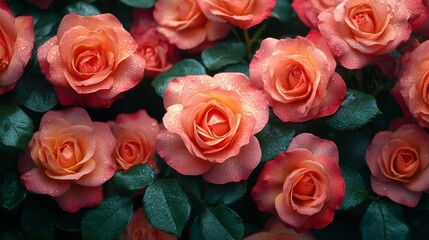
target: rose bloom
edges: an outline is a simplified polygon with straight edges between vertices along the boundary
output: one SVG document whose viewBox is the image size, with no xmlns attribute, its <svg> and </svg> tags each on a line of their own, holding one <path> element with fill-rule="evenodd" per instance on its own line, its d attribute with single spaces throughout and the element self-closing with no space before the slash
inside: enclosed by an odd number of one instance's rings
<svg viewBox="0 0 429 240">
<path fill-rule="evenodd" d="M 319 21 L 318 16 L 323 10 L 337 6 L 342 0 L 293 0 L 291 6 L 294 10 L 301 21 L 307 26 L 313 29 L 318 29 L 318 25 Z"/>
<path fill-rule="evenodd" d="M 397 203 L 412 207 L 416 206 L 420 199 L 423 192 L 429 190 L 429 150 L 428 146 L 429 138 L 429 134 L 417 125 L 411 124 L 402 124 L 399 128 L 386 131 L 378 132 L 374 137 L 366 152 L 366 161 L 371 171 L 371 185 L 374 192 L 379 195 L 386 196 Z"/>
<path fill-rule="evenodd" d="M 137 53 L 145 59 L 146 63 L 145 76 L 153 77 L 158 74 L 167 70 L 176 62 L 180 59 L 180 53 L 174 45 L 170 44 L 168 38 L 156 30 L 156 23 L 152 15 L 152 11 L 147 9 L 135 9 L 133 12 L 134 19 L 130 31 L 130 33 L 138 44 Z"/>
<path fill-rule="evenodd" d="M 305 38 L 299 36 L 295 39 L 288 38 L 280 40 L 269 38 L 263 40 L 259 50 L 255 54 L 250 64 L 250 72 L 251 80 L 259 88 L 264 89 L 269 99 L 275 115 L 284 121 L 301 122 L 316 118 L 330 115 L 336 112 L 345 96 L 346 90 L 346 85 L 340 75 L 335 72 L 336 63 L 325 41 L 320 33 L 313 31 Z"/>
<path fill-rule="evenodd" d="M 253 234 L 243 239 L 244 240 L 283 240 L 281 239 L 288 240 L 316 240 L 311 234 L 307 233 L 297 233 L 294 229 L 285 227 L 281 220 L 275 217 L 271 217 L 267 222 L 264 227 L 264 231 Z"/>
<path fill-rule="evenodd" d="M 140 208 L 135 210 L 132 217 L 130 222 L 124 232 L 123 237 L 124 240 L 177 240 L 177 237 L 159 230 L 150 225 L 144 214 L 143 210 L 144 209 Z"/>
<path fill-rule="evenodd" d="M 113 155 L 119 170 L 125 170 L 135 165 L 142 163 L 148 164 L 152 169 L 157 170 L 157 167 L 155 157 L 155 146 L 157 137 L 159 130 L 159 126 L 158 122 L 147 114 L 145 110 L 140 110 L 129 114 L 126 113 L 118 114 L 114 122 L 112 121 L 107 122 L 112 132 L 116 139 L 116 146 Z"/>
<path fill-rule="evenodd" d="M 115 144 L 115 139 L 106 123 L 92 121 L 86 111 L 81 108 L 72 108 L 61 111 L 48 111 L 41 119 L 39 131 L 35 132 L 29 144 L 29 152 L 22 154 L 19 160 L 18 168 L 21 173 L 21 179 L 24 185 L 29 192 L 40 194 L 47 194 L 54 198 L 62 209 L 68 212 L 75 212 L 84 207 L 92 207 L 98 205 L 103 199 L 102 184 L 112 177 L 115 172 L 114 162 L 112 155 Z"/>
<path fill-rule="evenodd" d="M 227 36 L 230 30 L 230 26 L 225 23 L 219 23 L 208 20 L 204 15 L 198 5 L 197 0 L 158 0 L 155 5 L 153 14 L 157 24 L 157 30 L 168 38 L 171 43 L 176 45 L 180 49 L 187 50 L 195 48 L 202 44 L 219 40 Z"/>
<path fill-rule="evenodd" d="M 56 35 L 38 48 L 38 57 L 41 70 L 49 82 L 54 86 L 59 102 L 63 105 L 80 105 L 98 108 L 107 108 L 125 91 L 137 85 L 143 78 L 145 63 L 144 59 L 135 52 L 138 46 L 132 37 L 122 26 L 118 19 L 110 14 L 104 14 L 89 16 L 81 16 L 71 13 L 63 17 Z"/>
<path fill-rule="evenodd" d="M 201 9 L 204 13 L 207 18 L 215 22 L 227 22 L 239 27 L 243 29 L 247 29 L 258 24 L 270 16 L 276 2 L 275 0 L 198 0 L 198 3 Z"/>
<path fill-rule="evenodd" d="M 334 219 L 334 211 L 340 207 L 345 193 L 345 184 L 341 174 L 338 162 L 339 157 L 336 145 L 331 141 L 319 138 L 309 133 L 303 133 L 293 138 L 286 152 L 282 152 L 275 158 L 265 164 L 251 193 L 260 211 L 274 213 L 285 223 L 295 228 L 297 232 L 303 232 L 309 229 L 321 229 L 328 225 Z"/>
<path fill-rule="evenodd" d="M 3 94 L 11 90 L 15 87 L 17 81 L 22 75 L 25 67 L 31 56 L 35 38 L 33 24 L 33 17 L 29 16 L 21 16 L 14 18 L 10 8 L 4 1 L 0 1 L 0 94 Z"/>
<path fill-rule="evenodd" d="M 328 9 L 320 13 L 319 18 L 319 30 L 326 39 L 328 44 L 343 66 L 349 69 L 354 69 L 361 68 L 369 64 L 374 57 L 389 53 L 397 48 L 398 45 L 409 39 L 411 32 L 413 26 L 420 24 L 422 19 L 426 17 L 425 9 L 421 0 L 398 1 L 396 0 L 345 0 L 334 8 Z"/>
<path fill-rule="evenodd" d="M 229 182 L 237 182 L 247 178 L 260 161 L 261 153 L 259 142 L 254 135 L 263 129 L 268 120 L 268 106 L 267 101 L 263 93 L 251 84 L 250 80 L 242 73 L 220 73 L 212 77 L 206 75 L 194 76 L 187 76 L 173 79 L 169 84 L 164 95 L 164 105 L 167 111 L 162 120 L 166 129 L 159 134 L 157 145 L 157 151 L 170 167 L 184 175 L 201 175 L 206 181 L 217 184 L 221 184 Z"/>
<path fill-rule="evenodd" d="M 429 49 L 429 41 L 425 41 L 413 50 L 403 55 L 401 73 L 399 79 L 396 83 L 392 92 L 399 101 L 404 100 L 405 103 L 403 107 L 405 113 L 408 111 L 416 120 L 421 127 L 429 128 L 429 96 L 428 92 L 429 88 L 429 60 L 425 54 Z"/>
</svg>

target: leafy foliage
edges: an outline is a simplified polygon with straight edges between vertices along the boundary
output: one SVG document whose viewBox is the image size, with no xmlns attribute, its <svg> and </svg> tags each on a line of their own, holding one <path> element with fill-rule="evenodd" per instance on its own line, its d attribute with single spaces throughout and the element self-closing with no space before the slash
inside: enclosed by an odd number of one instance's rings
<svg viewBox="0 0 429 240">
<path fill-rule="evenodd" d="M 83 218 L 81 226 L 82 234 L 82 239 L 115 239 L 123 232 L 130 220 L 132 216 L 133 210 L 133 205 L 131 199 L 122 197 L 118 195 L 104 199 L 104 201 L 98 206 L 88 211 Z"/>
<path fill-rule="evenodd" d="M 352 89 L 347 89 L 346 97 L 337 112 L 332 116 L 327 118 L 326 123 L 333 128 L 340 130 L 346 130 L 355 129 L 360 127 L 366 124 L 378 114 L 379 112 L 376 101 L 374 97 L 368 94 Z"/>
<path fill-rule="evenodd" d="M 186 194 L 177 182 L 170 180 L 161 180 L 152 184 L 146 189 L 143 200 L 143 205 L 145 214 L 150 223 L 157 228 L 169 233 L 180 236 L 189 218 L 191 210 L 190 202 Z"/>
</svg>

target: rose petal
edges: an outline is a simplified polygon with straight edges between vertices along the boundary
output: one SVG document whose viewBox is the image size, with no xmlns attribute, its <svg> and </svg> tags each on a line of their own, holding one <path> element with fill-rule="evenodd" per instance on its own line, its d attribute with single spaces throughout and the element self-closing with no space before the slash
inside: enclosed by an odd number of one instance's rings
<svg viewBox="0 0 429 240">
<path fill-rule="evenodd" d="M 213 164 L 212 168 L 203 174 L 203 177 L 206 181 L 217 184 L 223 184 L 229 182 L 238 182 L 247 179 L 251 173 L 256 167 L 259 163 L 261 158 L 262 153 L 257 138 L 253 136 L 250 140 L 249 144 L 245 145 L 240 149 L 240 153 L 236 156 L 232 157 L 228 159 L 224 162 L 220 164 Z"/>
<path fill-rule="evenodd" d="M 103 198 L 103 191 L 102 186 L 93 187 L 89 187 L 81 186 L 76 184 L 72 184 L 71 188 L 63 195 L 56 198 L 56 200 L 59 205 L 64 211 L 72 213 L 76 212 L 84 207 L 92 207 L 96 206 L 102 202 Z"/>
<path fill-rule="evenodd" d="M 48 177 L 43 170 L 37 168 L 33 168 L 33 169 L 21 175 L 21 180 L 23 184 L 29 192 L 40 194 L 47 194 L 53 197 L 57 197 L 62 195 L 69 190 L 71 185 L 70 181 L 56 180 Z"/>
<path fill-rule="evenodd" d="M 321 157 L 327 157 L 338 163 L 339 156 L 337 147 L 334 142 L 320 138 L 312 134 L 308 133 L 303 133 L 294 137 L 289 145 L 288 150 L 289 151 L 296 149 L 303 148 L 308 149 L 314 156 Z"/>
<path fill-rule="evenodd" d="M 196 157 L 190 154 L 183 141 L 179 135 L 171 133 L 166 130 L 162 130 L 158 136 L 157 145 L 157 151 L 159 155 L 163 158 L 168 165 L 180 173 L 186 175 L 198 175 L 202 174 L 206 172 L 212 167 L 211 163 L 202 159 Z"/>
<path fill-rule="evenodd" d="M 403 185 L 399 182 L 392 181 L 386 182 L 382 181 L 375 177 L 371 175 L 371 184 L 373 191 L 377 194 L 381 196 L 387 196 L 393 201 L 397 203 L 402 204 L 409 207 L 415 207 L 421 198 L 422 192 L 414 192 L 407 189 L 403 187 Z"/>
<path fill-rule="evenodd" d="M 250 79 L 255 85 L 257 87 L 261 89 L 263 89 L 264 85 L 263 76 L 263 69 L 266 69 L 269 63 L 269 58 L 271 55 L 273 51 L 275 46 L 279 40 L 272 38 L 265 38 L 261 43 L 260 47 L 256 52 L 253 57 L 249 67 Z"/>
<path fill-rule="evenodd" d="M 95 187 L 100 185 L 107 181 L 114 175 L 115 171 L 115 163 L 112 154 L 115 147 L 116 142 L 114 137 L 111 132 L 109 126 L 105 123 L 98 122 L 94 122 L 94 126 L 96 143 L 96 148 L 92 159 L 95 163 L 95 167 L 93 171 L 83 176 L 78 180 L 76 182 L 77 184 L 91 187 Z"/>
</svg>

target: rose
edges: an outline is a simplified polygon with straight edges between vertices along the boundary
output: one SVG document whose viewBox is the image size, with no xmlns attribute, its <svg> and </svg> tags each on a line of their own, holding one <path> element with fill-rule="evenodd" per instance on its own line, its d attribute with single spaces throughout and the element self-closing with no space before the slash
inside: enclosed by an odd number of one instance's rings
<svg viewBox="0 0 429 240">
<path fill-rule="evenodd" d="M 300 20 L 307 26 L 313 29 L 318 29 L 318 22 L 319 24 L 318 16 L 321 12 L 329 8 L 334 7 L 342 0 L 293 0 L 291 6 L 295 11 Z"/>
<path fill-rule="evenodd" d="M 420 0 L 401 1 L 393 0 L 370 0 L 366 1 L 356 0 L 345 0 L 336 6 L 336 8 L 328 9 L 320 13 L 319 18 L 319 30 L 325 38 L 334 55 L 336 55 L 343 66 L 350 69 L 354 69 L 361 68 L 369 64 L 374 57 L 389 53 L 394 50 L 401 43 L 409 39 L 413 25 L 420 23 L 425 13 L 425 8 Z"/>
<path fill-rule="evenodd" d="M 228 22 L 243 29 L 247 29 L 258 24 L 270 16 L 276 2 L 275 0 L 207 0 L 198 0 L 198 3 L 201 9 L 207 18 L 215 22 Z"/>
<path fill-rule="evenodd" d="M 140 208 L 135 210 L 129 223 L 123 234 L 125 240 L 176 240 L 177 238 L 176 236 L 163 232 L 157 229 L 150 225 L 150 224 L 144 215 L 143 209 Z"/>
<path fill-rule="evenodd" d="M 278 218 L 274 217 L 271 217 L 267 222 L 264 227 L 264 231 L 253 234 L 243 239 L 244 240 L 262 240 L 275 239 L 282 240 L 280 239 L 295 240 L 315 240 L 313 236 L 311 234 L 307 233 L 297 233 L 294 229 L 290 228 L 286 228 L 282 222 Z"/>
<path fill-rule="evenodd" d="M 138 46 L 131 36 L 122 26 L 118 19 L 110 14 L 104 14 L 89 16 L 80 16 L 72 13 L 64 16 L 58 28 L 57 35 L 45 42 L 38 50 L 38 57 L 41 69 L 48 81 L 53 84 L 59 101 L 63 105 L 83 105 L 96 108 L 107 108 L 125 91 L 137 85 L 143 78 L 145 63 L 144 59 L 135 53 Z"/>
<path fill-rule="evenodd" d="M 29 16 L 21 16 L 14 18 L 10 8 L 4 1 L 0 1 L 0 94 L 3 94 L 11 90 L 15 87 L 17 81 L 22 75 L 25 67 L 31 56 L 32 48 L 33 50 L 35 35 L 34 37 L 33 21 L 33 17 Z"/>
<path fill-rule="evenodd" d="M 145 9 L 137 9 L 133 11 L 134 20 L 130 30 L 130 33 L 137 43 L 138 45 L 137 53 L 145 59 L 146 65 L 145 75 L 152 77 L 171 68 L 172 64 L 178 61 L 180 57 L 180 54 L 178 50 L 174 45 L 170 44 L 167 38 L 156 30 L 156 23 L 152 16 L 152 11 Z"/>
<path fill-rule="evenodd" d="M 335 72 L 336 63 L 323 37 L 317 32 L 314 31 L 309 33 L 306 38 L 298 37 L 295 39 L 288 38 L 280 40 L 269 38 L 263 40 L 261 46 L 254 56 L 250 64 L 250 72 L 251 80 L 259 88 L 264 89 L 269 99 L 275 115 L 285 122 L 290 121 L 299 122 L 330 115 L 336 112 L 345 96 L 346 90 L 346 86 L 340 75 Z"/>
<path fill-rule="evenodd" d="M 239 181 L 247 178 L 260 161 L 261 151 L 258 140 L 254 135 L 263 129 L 268 120 L 268 108 L 267 101 L 263 93 L 252 85 L 247 77 L 240 73 L 220 73 L 212 77 L 206 75 L 194 76 L 187 76 L 173 79 L 169 84 L 164 95 L 164 105 L 167 111 L 162 120 L 166 129 L 159 134 L 157 145 L 157 151 L 170 167 L 185 175 L 201 175 L 208 182 L 220 184 Z"/>
<path fill-rule="evenodd" d="M 212 42 L 223 38 L 227 36 L 231 28 L 225 23 L 219 23 L 208 20 L 204 15 L 197 3 L 197 0 L 158 0 L 155 5 L 153 14 L 156 22 L 157 22 L 157 30 L 163 34 L 169 39 L 170 43 L 175 44 L 180 49 L 187 50 L 195 48 L 208 41 Z"/>
<path fill-rule="evenodd" d="M 425 41 L 413 50 L 405 54 L 402 58 L 402 67 L 400 73 L 399 79 L 396 83 L 392 92 L 400 103 L 403 99 L 405 103 L 403 107 L 405 114 L 409 113 L 413 116 L 420 126 L 428 128 L 429 126 L 429 96 L 428 92 L 429 88 L 429 76 L 428 72 L 429 68 L 429 62 L 425 53 L 425 52 L 429 50 L 429 41 Z"/>
<path fill-rule="evenodd" d="M 319 138 L 309 133 L 303 133 L 293 138 L 286 152 L 282 152 L 275 158 L 265 164 L 251 193 L 252 197 L 255 201 L 259 210 L 265 212 L 270 212 L 275 214 L 285 223 L 293 227 L 299 232 L 314 228 L 319 229 L 323 228 L 329 224 L 334 219 L 334 211 L 339 208 L 343 199 L 345 192 L 345 184 L 340 172 L 340 168 L 338 164 L 338 151 L 336 145 L 331 141 Z"/>
<path fill-rule="evenodd" d="M 147 114 L 145 110 L 140 110 L 130 114 L 123 113 L 118 115 L 114 121 L 108 121 L 107 123 L 116 139 L 116 146 L 113 155 L 117 165 L 120 170 L 125 170 L 135 165 L 142 163 L 148 164 L 152 169 L 157 170 L 155 155 L 155 146 L 159 128 L 158 122 Z"/>
<path fill-rule="evenodd" d="M 397 129 L 389 131 L 383 131 L 379 132 L 375 135 L 366 152 L 366 161 L 368 166 L 371 171 L 371 185 L 374 192 L 382 196 L 386 196 L 397 203 L 412 207 L 416 206 L 420 199 L 423 191 L 429 190 L 429 151 L 428 147 L 429 138 L 429 134 L 415 124 L 404 124 Z"/>
<path fill-rule="evenodd" d="M 115 144 L 115 140 L 107 124 L 99 122 L 92 122 L 87 112 L 81 108 L 72 108 L 64 111 L 48 111 L 41 119 L 39 131 L 35 132 L 29 144 L 29 152 L 24 153 L 19 160 L 18 167 L 21 173 L 21 179 L 24 185 L 29 192 L 41 194 L 48 194 L 56 200 L 62 209 L 68 212 L 75 212 L 84 207 L 90 207 L 98 205 L 103 199 L 102 184 L 112 177 L 115 171 L 112 155 Z"/>
</svg>

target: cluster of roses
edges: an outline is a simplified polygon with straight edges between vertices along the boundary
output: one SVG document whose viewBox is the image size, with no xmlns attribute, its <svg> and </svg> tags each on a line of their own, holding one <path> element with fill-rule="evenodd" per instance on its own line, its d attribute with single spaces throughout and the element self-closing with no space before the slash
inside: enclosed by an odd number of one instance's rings
<svg viewBox="0 0 429 240">
<path fill-rule="evenodd" d="M 163 98 L 166 111 L 162 127 L 142 110 L 135 113 L 118 115 L 115 122 L 93 122 L 83 108 L 71 108 L 64 110 L 47 112 L 41 120 L 39 130 L 33 136 L 27 153 L 22 154 L 19 163 L 21 178 L 29 192 L 51 195 L 65 211 L 74 212 L 83 207 L 97 206 L 102 200 L 102 186 L 115 172 L 139 163 L 148 163 L 156 170 L 155 150 L 169 166 L 184 175 L 201 175 L 204 180 L 217 184 L 246 180 L 260 162 L 261 150 L 258 140 L 254 135 L 264 129 L 269 117 L 269 106 L 283 122 L 302 122 L 334 114 L 345 97 L 346 84 L 336 71 L 336 58 L 342 66 L 349 69 L 361 68 L 398 49 L 399 45 L 409 40 L 412 32 L 425 31 L 428 10 L 421 0 L 346 0 L 342 1 L 294 0 L 292 6 L 302 21 L 312 29 L 306 37 L 278 39 L 266 38 L 249 64 L 250 78 L 240 73 L 219 73 L 215 75 L 188 76 L 175 78 L 169 83 Z M 112 14 L 103 14 L 85 17 L 72 14 L 64 16 L 55 36 L 42 45 L 37 51 L 40 67 L 47 80 L 54 86 L 59 102 L 64 106 L 108 107 L 126 91 L 140 83 L 144 75 L 153 76 L 166 70 L 180 58 L 180 51 L 195 52 L 207 48 L 228 35 L 232 25 L 246 29 L 258 24 L 271 14 L 275 1 L 169 0 L 158 0 L 153 10 L 136 10 L 134 23 L 129 34 Z M 378 133 L 368 148 L 366 160 L 372 174 L 371 181 L 374 192 L 410 207 L 417 205 L 423 192 L 429 190 L 429 162 L 428 133 L 423 129 L 429 127 L 429 63 L 426 56 L 429 42 L 419 43 L 415 41 L 403 56 L 393 93 L 403 107 L 405 119 L 394 123 L 390 130 Z M 260 210 L 273 213 L 284 223 L 300 232 L 315 228 L 322 228 L 331 222 L 344 197 L 345 185 L 340 173 L 338 151 L 335 143 L 304 132 L 294 137 L 287 150 L 265 165 L 251 194 Z M 13 89 L 31 55 L 34 39 L 31 17 L 14 17 L 4 2 L 0 0 L 0 92 L 5 93 Z"/>
</svg>

